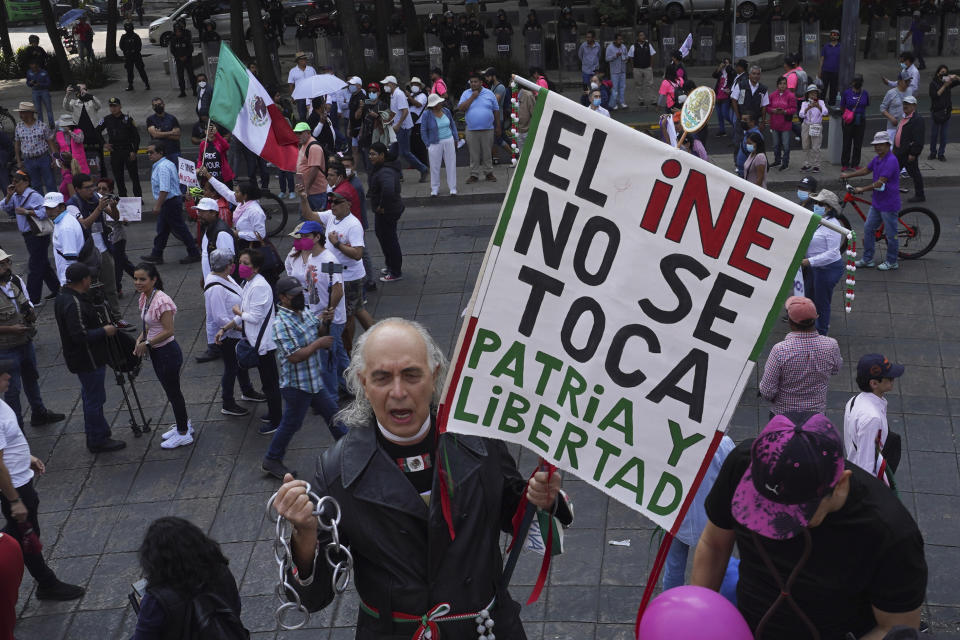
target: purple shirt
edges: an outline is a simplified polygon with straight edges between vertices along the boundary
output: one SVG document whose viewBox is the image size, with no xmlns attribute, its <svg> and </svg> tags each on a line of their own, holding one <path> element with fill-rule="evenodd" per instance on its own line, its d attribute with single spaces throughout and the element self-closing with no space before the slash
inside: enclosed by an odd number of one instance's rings
<svg viewBox="0 0 960 640">
<path fill-rule="evenodd" d="M 839 70 L 841 48 L 839 44 L 835 46 L 826 43 L 822 48 L 821 55 L 823 58 L 822 71 L 827 72 L 838 72 Z"/>
<path fill-rule="evenodd" d="M 875 156 L 868 165 L 868 169 L 872 170 L 874 183 L 881 177 L 888 178 L 883 191 L 872 189 L 872 206 L 878 210 L 888 212 L 899 212 L 901 207 L 901 200 L 899 188 L 900 165 L 893 153 L 888 151 L 884 156 Z"/>
</svg>

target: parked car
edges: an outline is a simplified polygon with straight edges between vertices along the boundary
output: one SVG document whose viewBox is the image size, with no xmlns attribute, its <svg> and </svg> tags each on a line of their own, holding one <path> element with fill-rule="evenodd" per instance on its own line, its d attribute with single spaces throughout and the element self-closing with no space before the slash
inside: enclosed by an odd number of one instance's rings
<svg viewBox="0 0 960 640">
<path fill-rule="evenodd" d="M 195 41 L 199 41 L 200 26 L 206 19 L 212 19 L 218 26 L 218 32 L 223 39 L 229 39 L 230 35 L 229 25 L 231 21 L 229 0 L 188 0 L 168 16 L 155 20 L 150 24 L 148 33 L 150 42 L 166 48 L 172 38 L 174 23 L 181 19 L 187 20 L 187 28 L 191 30 Z M 250 24 L 246 10 L 243 14 L 243 29 L 246 34 Z"/>
<path fill-rule="evenodd" d="M 690 14 L 716 13 L 723 12 L 725 0 L 654 0 L 648 4 L 655 15 L 665 15 L 672 20 L 676 20 Z M 739 16 L 745 20 L 749 20 L 755 17 L 760 10 L 767 10 L 770 0 L 738 0 L 736 4 Z"/>
</svg>

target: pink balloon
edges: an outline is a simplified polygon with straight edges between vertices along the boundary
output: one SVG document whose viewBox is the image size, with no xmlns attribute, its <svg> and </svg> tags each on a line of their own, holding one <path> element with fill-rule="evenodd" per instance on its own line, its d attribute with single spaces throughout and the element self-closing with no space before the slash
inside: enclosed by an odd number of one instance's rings
<svg viewBox="0 0 960 640">
<path fill-rule="evenodd" d="M 665 591 L 651 602 L 641 619 L 638 632 L 638 640 L 752 640 L 753 635 L 749 627 L 735 606 L 717 592 L 699 586 L 685 585 Z"/>
</svg>

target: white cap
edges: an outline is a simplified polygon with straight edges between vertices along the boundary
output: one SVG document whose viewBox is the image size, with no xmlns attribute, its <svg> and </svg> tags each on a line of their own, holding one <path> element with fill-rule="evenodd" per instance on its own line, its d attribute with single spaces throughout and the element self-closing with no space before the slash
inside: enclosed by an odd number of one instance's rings
<svg viewBox="0 0 960 640">
<path fill-rule="evenodd" d="M 393 75 L 389 75 L 380 81 L 381 84 L 387 84 L 389 83 L 398 84 L 397 78 Z"/>
<path fill-rule="evenodd" d="M 218 211 L 219 207 L 217 203 L 214 199 L 210 198 L 201 198 L 197 204 L 195 209 L 201 210 L 214 211 Z"/>
<path fill-rule="evenodd" d="M 906 104 L 917 104 L 917 98 L 914 96 L 907 96 L 903 98 L 902 102 Z"/>
<path fill-rule="evenodd" d="M 876 133 L 875 134 L 870 145 L 885 144 L 891 144 L 890 137 L 886 131 L 881 131 Z"/>
<path fill-rule="evenodd" d="M 43 202 L 43 206 L 49 208 L 53 208 L 59 206 L 65 202 L 63 195 L 59 192 L 48 192 L 44 197 Z"/>
<path fill-rule="evenodd" d="M 362 86 L 362 79 L 357 76 L 353 76 L 348 79 L 347 83 L 355 85 Z"/>
</svg>

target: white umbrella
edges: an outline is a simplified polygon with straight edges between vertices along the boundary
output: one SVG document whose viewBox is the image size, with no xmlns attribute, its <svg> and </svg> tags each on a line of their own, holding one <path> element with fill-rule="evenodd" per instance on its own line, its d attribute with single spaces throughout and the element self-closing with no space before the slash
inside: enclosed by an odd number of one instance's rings
<svg viewBox="0 0 960 640">
<path fill-rule="evenodd" d="M 345 81 L 332 74 L 319 74 L 306 78 L 302 79 L 296 83 L 292 97 L 297 100 L 302 99 L 311 99 L 315 97 L 328 95 L 344 89 L 347 86 Z"/>
</svg>

